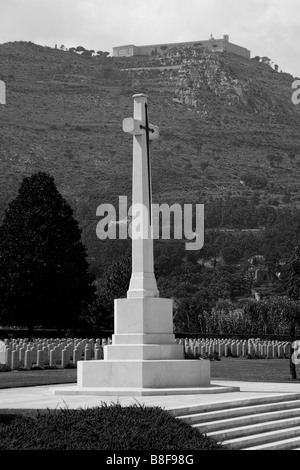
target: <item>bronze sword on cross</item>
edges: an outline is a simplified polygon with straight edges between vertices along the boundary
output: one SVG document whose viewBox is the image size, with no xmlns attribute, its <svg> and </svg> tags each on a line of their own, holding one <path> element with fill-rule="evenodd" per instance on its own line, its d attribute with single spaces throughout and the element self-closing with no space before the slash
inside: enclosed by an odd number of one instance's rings
<svg viewBox="0 0 300 470">
<path fill-rule="evenodd" d="M 152 201 L 151 180 L 151 173 L 150 152 L 150 137 L 149 139 L 150 132 L 153 133 L 155 132 L 154 128 L 150 127 L 149 128 L 148 113 L 148 105 L 149 104 L 145 103 L 145 125 L 144 127 L 141 123 L 140 128 L 146 130 L 147 155 L 148 179 L 148 188 L 149 210 L 149 219 L 150 227 L 152 223 L 151 220 L 151 208 Z"/>
</svg>

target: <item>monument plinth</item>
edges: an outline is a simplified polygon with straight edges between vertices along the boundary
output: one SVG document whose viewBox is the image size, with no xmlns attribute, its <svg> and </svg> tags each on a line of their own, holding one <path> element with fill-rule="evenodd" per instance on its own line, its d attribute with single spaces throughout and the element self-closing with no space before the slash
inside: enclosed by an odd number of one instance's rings
<svg viewBox="0 0 300 470">
<path fill-rule="evenodd" d="M 200 393 L 214 393 L 227 390 L 210 386 L 210 360 L 185 360 L 183 346 L 178 344 L 173 333 L 173 303 L 171 299 L 160 298 L 154 273 L 151 202 L 151 172 L 149 152 L 149 139 L 158 138 L 158 128 L 148 123 L 147 104 L 147 95 L 134 95 L 134 117 L 123 119 L 123 130 L 133 135 L 133 170 L 132 207 L 137 207 L 142 211 L 141 236 L 132 237 L 132 273 L 127 298 L 114 300 L 114 333 L 111 344 L 104 347 L 104 360 L 78 361 L 77 386 L 60 387 L 53 392 L 59 394 L 130 395 L 154 395 Z"/>
</svg>

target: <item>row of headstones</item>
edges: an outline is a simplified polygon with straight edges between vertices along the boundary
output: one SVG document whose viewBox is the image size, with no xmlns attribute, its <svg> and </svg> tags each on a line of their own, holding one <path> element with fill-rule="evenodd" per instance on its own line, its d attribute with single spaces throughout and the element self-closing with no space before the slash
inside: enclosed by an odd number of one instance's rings
<svg viewBox="0 0 300 470">
<path fill-rule="evenodd" d="M 285 358 L 289 356 L 290 344 L 289 342 L 274 340 L 270 341 L 257 339 L 240 340 L 222 339 L 190 339 L 187 338 L 178 340 L 179 344 L 184 344 L 184 349 L 187 355 L 197 357 L 212 356 L 215 352 L 221 357 L 235 356 L 238 357 L 246 357 L 249 355 L 262 358 Z"/>
<path fill-rule="evenodd" d="M 66 368 L 71 366 L 75 366 L 79 360 L 98 360 L 103 359 L 103 346 L 107 344 L 111 344 L 111 339 L 92 339 L 67 339 L 52 338 L 48 339 L 37 339 L 31 342 L 27 339 L 5 339 L 0 346 L 0 364 L 4 364 L 13 371 L 19 368 L 30 369 L 35 366 L 43 368 L 44 366 Z"/>
<path fill-rule="evenodd" d="M 0 364 L 4 364 L 13 370 L 20 368 L 31 369 L 34 365 L 43 368 L 44 366 L 65 368 L 72 366 L 76 367 L 78 360 L 98 360 L 103 359 L 103 346 L 107 344 L 111 344 L 111 339 L 61 339 L 38 339 L 31 343 L 28 339 L 6 340 L 0 344 Z M 249 355 L 258 357 L 277 358 L 289 357 L 289 343 L 276 340 L 270 341 L 265 341 L 258 339 L 239 340 L 223 339 L 186 339 L 177 340 L 178 344 L 183 344 L 185 351 L 189 356 L 200 357 L 210 356 L 216 353 L 221 357 L 235 356 L 240 357 L 245 357 Z"/>
</svg>

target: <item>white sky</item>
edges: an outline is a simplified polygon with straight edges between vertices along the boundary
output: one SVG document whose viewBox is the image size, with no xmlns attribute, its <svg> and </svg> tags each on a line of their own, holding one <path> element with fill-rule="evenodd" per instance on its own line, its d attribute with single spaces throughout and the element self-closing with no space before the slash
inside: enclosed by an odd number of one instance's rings
<svg viewBox="0 0 300 470">
<path fill-rule="evenodd" d="M 31 41 L 35 43 L 52 47 L 63 44 L 67 47 L 75 47 L 79 45 L 89 49 L 108 51 L 112 54 L 112 47 L 127 44 L 143 45 L 167 42 L 195 41 L 209 38 L 211 33 L 216 38 L 221 38 L 225 34 L 229 34 L 231 42 L 250 49 L 252 58 L 256 55 L 269 57 L 273 63 L 279 65 L 279 70 L 290 73 L 296 77 L 300 77 L 300 55 L 298 50 L 300 43 L 300 0 L 0 0 L 0 43 L 11 41 Z"/>
</svg>

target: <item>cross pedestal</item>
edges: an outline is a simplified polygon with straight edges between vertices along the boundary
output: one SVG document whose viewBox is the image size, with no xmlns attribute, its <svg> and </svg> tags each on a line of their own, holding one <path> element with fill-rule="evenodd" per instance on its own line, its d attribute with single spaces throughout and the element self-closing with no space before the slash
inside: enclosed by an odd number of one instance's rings
<svg viewBox="0 0 300 470">
<path fill-rule="evenodd" d="M 149 151 L 149 140 L 158 137 L 158 128 L 148 123 L 147 108 L 147 95 L 134 95 L 134 117 L 123 119 L 123 130 L 133 135 L 133 180 L 132 195 L 133 211 L 142 211 L 141 236 L 132 238 L 132 273 L 127 298 L 114 300 L 114 332 L 111 345 L 104 346 L 104 360 L 78 361 L 77 386 L 61 388 L 53 391 L 58 394 L 71 393 L 101 395 L 155 395 L 199 393 L 216 393 L 216 388 L 210 386 L 210 360 L 185 360 L 183 346 L 178 344 L 173 333 L 173 303 L 171 299 L 160 299 L 154 272 L 151 203 L 151 181 Z"/>
</svg>

